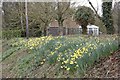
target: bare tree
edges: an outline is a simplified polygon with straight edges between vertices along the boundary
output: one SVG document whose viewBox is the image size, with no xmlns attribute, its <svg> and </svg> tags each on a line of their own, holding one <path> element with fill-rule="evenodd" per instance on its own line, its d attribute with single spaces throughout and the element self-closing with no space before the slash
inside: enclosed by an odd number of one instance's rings
<svg viewBox="0 0 120 80">
<path fill-rule="evenodd" d="M 59 25 L 59 35 L 61 35 L 62 36 L 63 35 L 63 23 L 65 19 L 70 18 L 73 15 L 72 10 L 70 6 L 72 5 L 69 0 L 69 2 L 57 2 L 55 3 L 55 6 L 56 7 L 54 12 L 54 17 L 58 21 L 58 25 Z M 74 4 L 73 5 L 74 5 Z"/>
<path fill-rule="evenodd" d="M 2 5 L 3 1 L 1 0 L 0 5 L 0 34 L 2 34 L 2 30 L 1 32 L 2 28 L 2 13 L 3 15 Z M 0 38 L 2 37 L 1 35 Z"/>
<path fill-rule="evenodd" d="M 54 8 L 53 10 L 54 7 L 52 2 L 41 2 L 39 3 L 30 3 L 29 7 L 30 13 L 29 14 L 34 17 L 35 20 L 34 21 L 38 20 L 42 22 L 42 26 L 44 27 L 41 27 L 43 32 L 44 36 L 48 35 L 48 33 L 47 29 L 50 23 L 53 18 L 53 15 L 54 11 L 53 13 Z"/>
<path fill-rule="evenodd" d="M 98 23 L 99 21 L 102 25 L 101 27 L 100 25 L 100 30 L 105 33 L 107 32 L 105 27 L 104 24 L 104 23 L 101 17 L 99 16 L 97 11 L 90 0 L 88 0 L 89 3 L 91 7 L 92 7 L 96 14 L 96 17 L 99 17 L 95 19 L 98 19 Z"/>
<path fill-rule="evenodd" d="M 118 11 L 119 6 L 118 2 L 115 2 L 114 7 L 112 10 L 113 23 L 113 25 L 115 29 L 115 33 L 118 33 L 118 22 L 120 21 L 118 21 L 119 9 Z"/>
<path fill-rule="evenodd" d="M 88 1 L 90 5 L 93 9 L 98 17 L 101 19 L 97 12 L 97 11 L 94 7 L 92 3 L 91 4 L 90 0 L 88 0 Z"/>
<path fill-rule="evenodd" d="M 119 44 L 118 44 L 120 48 L 120 2 L 118 2 L 118 30 L 119 42 L 118 40 Z"/>
<path fill-rule="evenodd" d="M 19 7 L 20 19 L 21 27 L 22 31 L 24 31 L 23 20 L 23 14 L 24 16 L 23 11 L 23 5 L 24 7 L 23 2 L 19 2 Z"/>
<path fill-rule="evenodd" d="M 118 2 L 118 33 L 120 36 L 120 2 Z"/>
<path fill-rule="evenodd" d="M 28 11 L 27 4 L 27 0 L 26 0 L 25 5 L 25 9 L 26 21 L 26 34 L 27 40 L 29 38 L 29 34 L 28 21 Z"/>
</svg>

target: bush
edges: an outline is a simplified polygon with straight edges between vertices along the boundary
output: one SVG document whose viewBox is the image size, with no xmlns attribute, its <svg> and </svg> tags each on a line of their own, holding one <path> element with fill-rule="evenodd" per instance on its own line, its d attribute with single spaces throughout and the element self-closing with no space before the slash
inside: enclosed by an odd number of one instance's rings
<svg viewBox="0 0 120 80">
<path fill-rule="evenodd" d="M 2 30 L 2 39 L 9 39 L 17 37 L 21 37 L 21 30 Z"/>
</svg>

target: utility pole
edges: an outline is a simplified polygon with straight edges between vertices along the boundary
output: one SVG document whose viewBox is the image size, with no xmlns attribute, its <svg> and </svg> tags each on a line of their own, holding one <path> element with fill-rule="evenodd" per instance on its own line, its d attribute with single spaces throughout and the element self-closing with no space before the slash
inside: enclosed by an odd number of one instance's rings
<svg viewBox="0 0 120 80">
<path fill-rule="evenodd" d="M 25 9 L 26 21 L 26 36 L 27 40 L 29 37 L 29 33 L 28 20 L 28 13 L 27 4 L 27 0 L 25 2 Z"/>
</svg>

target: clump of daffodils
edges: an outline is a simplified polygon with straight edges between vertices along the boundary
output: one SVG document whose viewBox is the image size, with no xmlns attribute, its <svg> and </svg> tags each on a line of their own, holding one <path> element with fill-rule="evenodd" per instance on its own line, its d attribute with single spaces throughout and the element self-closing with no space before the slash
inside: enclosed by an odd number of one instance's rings
<svg viewBox="0 0 120 80">
<path fill-rule="evenodd" d="M 35 49 L 35 51 L 39 50 L 39 52 L 40 52 L 44 51 L 45 56 L 44 55 L 42 56 L 43 57 L 39 56 L 40 60 L 38 59 L 37 61 L 42 65 L 47 61 L 49 60 L 49 64 L 51 61 L 51 64 L 56 62 L 60 63 L 60 68 L 63 69 L 67 70 L 68 71 L 76 70 L 80 68 L 81 70 L 81 63 L 82 65 L 87 66 L 86 65 L 88 66 L 91 63 L 86 63 L 88 62 L 89 62 L 91 58 L 92 59 L 91 62 L 94 61 L 94 57 L 97 56 L 99 57 L 99 54 L 101 54 L 101 53 L 97 52 L 98 49 L 98 51 L 101 50 L 107 46 L 105 45 L 112 45 L 110 46 L 114 45 L 110 42 L 114 42 L 112 41 L 116 39 L 111 38 L 113 39 L 108 39 L 106 38 L 103 40 L 96 37 L 95 38 L 91 37 L 87 39 L 83 37 L 70 38 L 66 37 L 67 38 L 59 37 L 54 37 L 48 36 L 48 37 L 32 38 L 31 38 L 27 40 L 23 39 L 18 39 L 20 40 L 12 45 L 18 45 L 22 46 L 21 45 L 31 50 Z M 45 43 L 51 43 L 47 48 L 43 46 L 43 44 L 47 44 Z M 37 49 L 35 48 L 39 46 L 41 46 L 44 48 L 42 49 L 41 50 L 41 51 L 40 50 L 38 47 Z M 96 52 L 98 53 L 98 55 L 97 55 L 93 56 L 94 52 L 96 55 Z M 85 59 L 84 61 L 83 64 L 81 59 Z M 80 60 L 81 60 L 81 62 L 79 62 Z M 87 59 L 84 58 L 89 58 Z M 40 59 L 42 58 L 42 60 Z M 86 61 L 85 63 L 85 60 L 86 60 Z"/>
<path fill-rule="evenodd" d="M 11 45 L 14 46 L 23 46 L 27 48 L 32 50 L 33 49 L 39 45 L 41 45 L 48 41 L 54 39 L 50 36 L 46 37 L 42 37 L 38 38 L 30 38 L 27 40 L 23 39 L 19 39 L 19 41 Z"/>
</svg>

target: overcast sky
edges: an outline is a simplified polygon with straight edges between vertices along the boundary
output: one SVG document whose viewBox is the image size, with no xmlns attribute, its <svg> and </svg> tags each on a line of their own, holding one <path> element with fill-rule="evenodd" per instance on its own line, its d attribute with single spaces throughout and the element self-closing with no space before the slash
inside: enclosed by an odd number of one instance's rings
<svg viewBox="0 0 120 80">
<path fill-rule="evenodd" d="M 99 15 L 102 15 L 102 0 L 90 0 L 97 11 Z M 80 6 L 84 6 L 82 5 L 86 6 L 91 7 L 88 1 L 89 0 L 72 0 L 78 3 L 75 5 L 78 6 L 79 5 Z M 120 0 L 113 0 L 113 5 L 114 7 L 114 3 L 117 1 L 120 1 Z M 108 1 L 110 0 L 105 0 Z"/>
<path fill-rule="evenodd" d="M 99 15 L 102 15 L 102 2 L 103 0 L 94 0 L 90 0 L 97 11 Z M 72 1 L 76 2 L 76 6 L 79 6 L 77 5 L 82 6 L 84 5 L 85 6 L 91 7 L 88 1 L 89 0 L 71 0 Z M 48 2 L 52 2 L 56 0 L 27 0 L 29 2 L 46 2 L 47 1 Z M 14 2 L 17 1 L 15 2 L 22 1 L 24 2 L 26 0 L 1 0 L 0 1 L 9 2 Z M 113 6 L 115 1 L 116 2 L 120 1 L 120 0 L 113 0 Z M 61 0 L 66 2 L 67 1 L 70 1 L 68 0 Z M 112 1 L 110 0 L 105 0 L 103 1 Z M 60 1 L 62 1 L 60 0 L 58 0 Z"/>
</svg>

